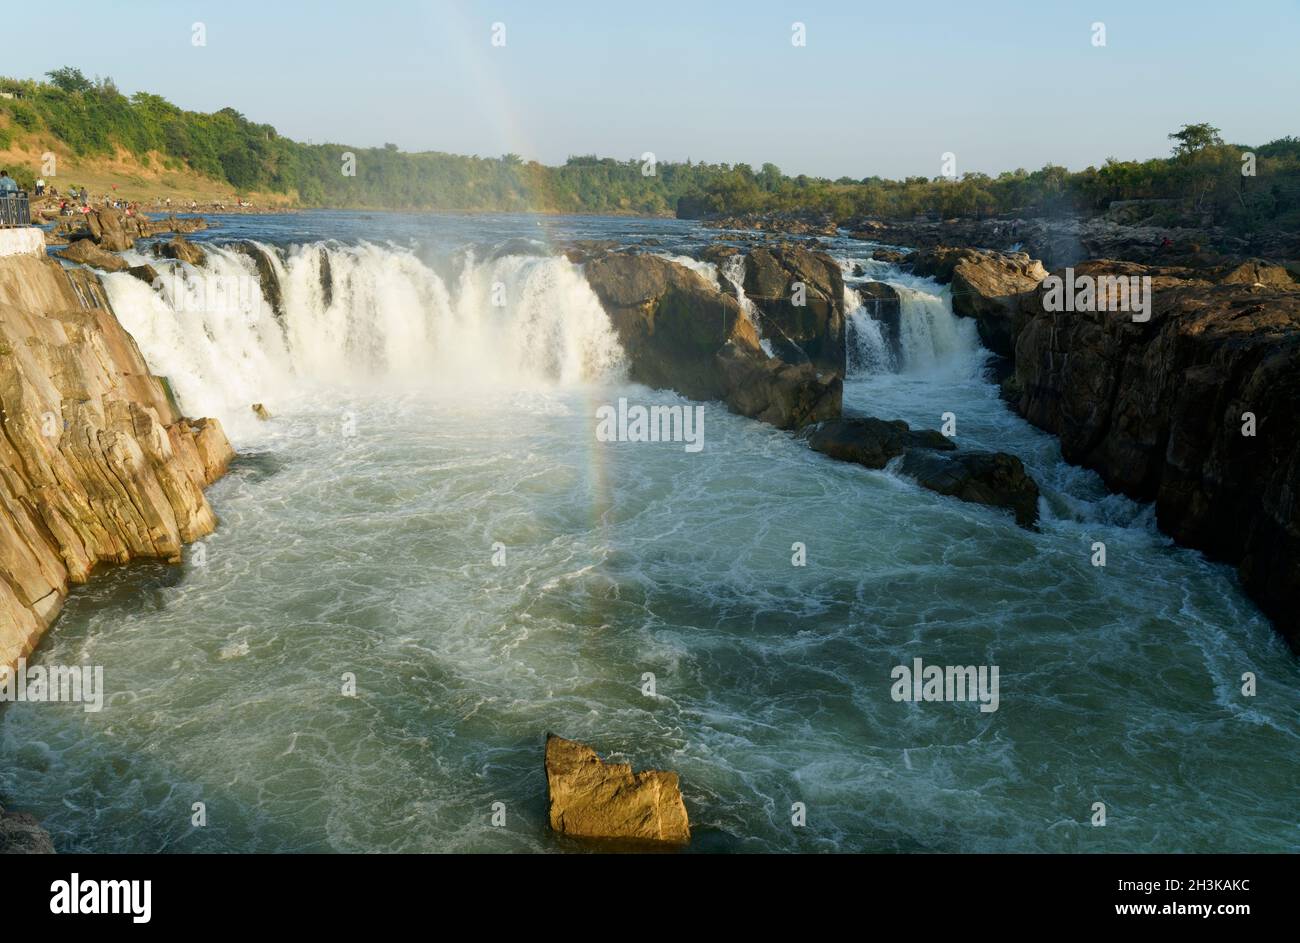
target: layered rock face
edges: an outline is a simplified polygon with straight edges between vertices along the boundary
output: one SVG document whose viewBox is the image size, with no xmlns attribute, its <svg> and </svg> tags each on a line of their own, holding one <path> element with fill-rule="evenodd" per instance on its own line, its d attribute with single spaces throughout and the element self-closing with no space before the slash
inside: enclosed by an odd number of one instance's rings
<svg viewBox="0 0 1300 943">
<path fill-rule="evenodd" d="M 1300 406 L 1300 288 L 1283 268 L 1253 262 L 1214 272 L 1147 267 L 1129 263 L 1093 262 L 1076 266 L 1076 275 L 1150 276 L 1154 295 L 1150 321 L 1136 324 L 1126 312 L 1047 312 L 1038 291 L 1020 300 L 1021 329 L 1016 340 L 1013 404 L 1026 419 L 1059 436 L 1066 460 L 1097 470 L 1111 487 L 1137 498 L 1154 501 L 1160 527 L 1181 543 L 1238 566 L 1243 583 L 1296 649 L 1300 650 L 1300 437 L 1296 430 L 1296 411 Z"/>
<path fill-rule="evenodd" d="M 671 389 L 694 399 L 721 399 L 737 412 L 785 428 L 797 428 L 808 423 L 840 415 L 843 363 L 837 370 L 819 370 L 810 362 L 793 363 L 763 353 L 758 332 L 735 297 L 687 267 L 655 255 L 615 253 L 585 263 L 586 278 L 611 319 L 630 361 L 630 379 L 650 386 Z"/>
<path fill-rule="evenodd" d="M 630 764 L 604 763 L 593 749 L 583 744 L 548 733 L 545 756 L 550 826 L 558 833 L 575 838 L 603 839 L 683 845 L 690 840 L 689 820 L 680 790 L 678 775 L 674 772 L 651 770 L 633 774 Z"/>
<path fill-rule="evenodd" d="M 151 375 L 135 343 L 115 318 L 98 279 L 84 269 L 63 269 L 54 261 L 31 256 L 0 258 L 0 508 L 0 664 L 10 665 L 31 649 L 58 612 L 71 583 L 86 582 L 97 565 L 149 558 L 179 562 L 182 544 L 212 532 L 216 522 L 202 489 L 222 474 L 234 454 L 217 420 L 188 420 L 178 414 L 160 380 Z"/>
</svg>

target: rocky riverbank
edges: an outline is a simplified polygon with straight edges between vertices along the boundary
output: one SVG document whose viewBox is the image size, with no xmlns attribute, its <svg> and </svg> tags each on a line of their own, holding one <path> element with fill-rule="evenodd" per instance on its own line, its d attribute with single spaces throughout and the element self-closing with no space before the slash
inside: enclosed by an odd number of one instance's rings
<svg viewBox="0 0 1300 943">
<path fill-rule="evenodd" d="M 1072 267 L 1075 280 L 1148 279 L 1151 291 L 1149 320 L 1128 310 L 1063 310 L 1046 298 L 1051 289 L 1026 255 L 940 246 L 919 250 L 907 258 L 912 270 L 952 284 L 954 312 L 976 318 L 986 345 L 1012 360 L 1002 384 L 1005 398 L 1025 419 L 1059 437 L 1065 460 L 1096 470 L 1112 489 L 1155 504 L 1158 525 L 1178 542 L 1236 566 L 1244 586 L 1294 648 L 1300 651 L 1300 442 L 1293 416 L 1300 399 L 1300 282 L 1286 267 L 1257 260 L 1211 267 L 1150 266 L 1106 260 L 1087 261 Z"/>
<path fill-rule="evenodd" d="M 184 234 L 205 230 L 211 225 L 204 218 L 196 216 L 178 217 L 171 215 L 156 219 L 142 214 L 128 215 L 122 211 L 111 207 L 102 207 L 74 217 L 56 217 L 53 227 L 44 233 L 48 245 L 75 245 L 80 241 L 88 242 L 105 252 L 122 252 L 133 247 L 135 240 L 165 234 Z"/>
<path fill-rule="evenodd" d="M 30 650 L 57 615 L 72 583 L 86 582 L 100 565 L 142 559 L 181 560 L 182 546 L 211 532 L 217 523 L 202 489 L 222 475 L 234 454 L 217 419 L 189 420 L 180 414 L 163 379 L 152 376 L 135 342 L 119 323 L 96 276 L 84 268 L 63 268 L 54 260 L 28 255 L 0 257 L 0 505 L 0 665 L 10 665 Z"/>
</svg>

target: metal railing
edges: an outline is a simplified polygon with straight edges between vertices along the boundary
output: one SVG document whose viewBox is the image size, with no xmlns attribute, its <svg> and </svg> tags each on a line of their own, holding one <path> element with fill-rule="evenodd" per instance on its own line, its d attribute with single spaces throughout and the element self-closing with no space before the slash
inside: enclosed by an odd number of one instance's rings
<svg viewBox="0 0 1300 943">
<path fill-rule="evenodd" d="M 30 225 L 30 212 L 28 194 L 24 191 L 6 191 L 0 193 L 0 228 L 9 228 Z"/>
</svg>

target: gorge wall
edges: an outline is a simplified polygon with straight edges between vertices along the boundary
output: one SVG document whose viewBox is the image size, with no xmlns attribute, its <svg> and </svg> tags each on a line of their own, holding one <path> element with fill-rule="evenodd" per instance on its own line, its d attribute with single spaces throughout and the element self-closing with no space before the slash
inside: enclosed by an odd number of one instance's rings
<svg viewBox="0 0 1300 943">
<path fill-rule="evenodd" d="M 952 283 L 954 312 L 976 318 L 986 345 L 1014 360 L 1014 370 L 1002 382 L 1004 396 L 1027 421 L 1059 437 L 1065 460 L 1095 470 L 1112 489 L 1155 505 L 1159 527 L 1180 543 L 1237 567 L 1242 583 L 1294 649 L 1300 652 L 1300 439 L 1294 419 L 1300 403 L 1300 284 L 1286 266 L 1253 260 L 1193 268 L 1108 260 L 1084 261 L 1073 266 L 1075 278 L 1150 278 L 1150 320 L 1137 322 L 1129 311 L 1049 310 L 1042 270 L 1027 266 L 1026 255 L 967 248 L 937 247 L 919 250 L 907 259 L 912 271 Z"/>
<path fill-rule="evenodd" d="M 151 375 L 135 342 L 119 323 L 96 276 L 84 269 L 65 269 L 42 254 L 11 254 L 0 259 L 0 665 L 12 665 L 32 648 L 59 611 L 71 584 L 85 582 L 99 565 L 142 559 L 180 561 L 182 545 L 210 533 L 217 522 L 202 489 L 222 475 L 234 454 L 217 420 L 189 420 L 180 415 L 162 380 Z"/>
<path fill-rule="evenodd" d="M 1291 644 L 1300 651 L 1300 441 L 1294 416 L 1300 404 L 1300 288 L 1282 268 L 1251 263 L 1218 271 L 1192 271 L 1110 262 L 1081 263 L 1075 273 L 1151 276 L 1154 295 L 1150 321 L 1137 323 L 1125 312 L 1046 312 L 1040 288 L 1020 298 L 1011 401 L 1026 419 L 1059 436 L 1065 459 L 1098 471 L 1112 489 L 1155 504 L 1159 527 L 1180 543 L 1237 566 L 1243 584 Z"/>
</svg>

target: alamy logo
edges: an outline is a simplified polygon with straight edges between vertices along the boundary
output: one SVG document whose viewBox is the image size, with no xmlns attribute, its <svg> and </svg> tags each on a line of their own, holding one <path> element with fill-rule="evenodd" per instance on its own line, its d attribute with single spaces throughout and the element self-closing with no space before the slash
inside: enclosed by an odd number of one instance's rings
<svg viewBox="0 0 1300 943">
<path fill-rule="evenodd" d="M 15 669 L 0 664 L 0 702 L 56 702 L 83 703 L 83 711 L 96 713 L 102 710 L 104 693 L 102 666 L 28 666 L 25 658 L 20 658 Z"/>
<path fill-rule="evenodd" d="M 912 666 L 900 665 L 893 668 L 890 675 L 894 682 L 891 688 L 891 697 L 896 702 L 941 702 L 980 701 L 980 712 L 994 713 L 999 707 L 999 666 L 952 666 L 924 665 L 921 658 L 914 658 Z"/>
<path fill-rule="evenodd" d="M 151 918 L 151 880 L 138 881 L 81 880 L 78 873 L 73 872 L 69 881 L 54 881 L 50 887 L 52 894 L 49 911 L 54 914 L 131 914 L 134 923 L 141 924 L 148 923 Z"/>
<path fill-rule="evenodd" d="M 243 314 L 253 323 L 261 317 L 264 302 L 259 279 L 255 276 L 241 275 L 201 275 L 187 274 L 178 267 L 167 276 L 159 275 L 151 285 L 177 313 Z"/>
<path fill-rule="evenodd" d="M 626 398 L 619 398 L 617 407 L 608 404 L 598 407 L 595 414 L 597 420 L 596 437 L 599 442 L 683 442 L 685 452 L 696 453 L 703 449 L 704 406 L 700 405 L 691 406 L 675 405 L 671 406 L 657 405 L 648 407 L 637 404 L 629 406 Z"/>
<path fill-rule="evenodd" d="M 1073 268 L 1067 266 L 1064 278 L 1053 274 L 1044 279 L 1043 284 L 1046 288 L 1042 301 L 1044 310 L 1050 312 L 1065 312 L 1120 311 L 1133 313 L 1132 321 L 1139 324 L 1149 321 L 1151 313 L 1152 293 L 1150 276 L 1084 275 L 1076 276 Z"/>
</svg>

